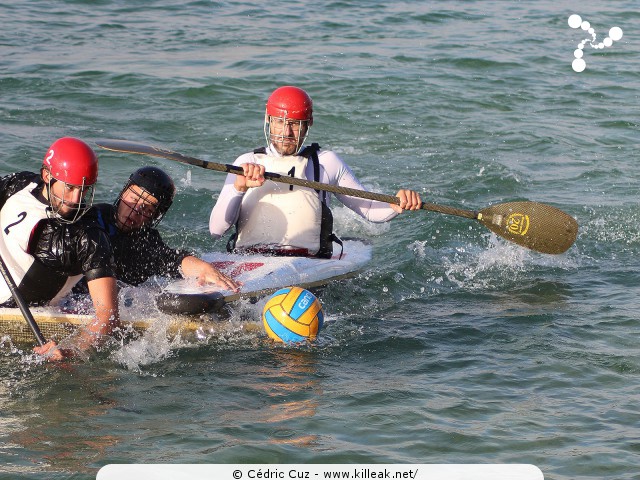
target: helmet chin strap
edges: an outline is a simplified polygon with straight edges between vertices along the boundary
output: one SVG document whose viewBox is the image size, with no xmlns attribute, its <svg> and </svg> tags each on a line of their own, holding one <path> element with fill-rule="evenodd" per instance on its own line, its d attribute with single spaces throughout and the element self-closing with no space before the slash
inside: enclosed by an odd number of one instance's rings
<svg viewBox="0 0 640 480">
<path fill-rule="evenodd" d="M 125 225 L 120 221 L 120 217 L 118 213 L 120 202 L 122 201 L 120 197 L 119 196 L 114 204 L 114 209 L 113 218 L 118 229 L 119 230 L 124 232 L 128 232 Z"/>
</svg>

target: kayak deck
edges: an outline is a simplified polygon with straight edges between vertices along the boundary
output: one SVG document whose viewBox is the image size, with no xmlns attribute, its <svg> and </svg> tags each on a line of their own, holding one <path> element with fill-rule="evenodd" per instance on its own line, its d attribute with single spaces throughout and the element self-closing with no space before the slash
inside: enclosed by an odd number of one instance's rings
<svg viewBox="0 0 640 480">
<path fill-rule="evenodd" d="M 324 286 L 336 281 L 356 276 L 372 259 L 372 245 L 365 240 L 351 239 L 344 241 L 344 250 L 342 256 L 336 254 L 330 259 L 321 259 L 313 257 L 285 257 L 258 255 L 254 254 L 242 255 L 219 252 L 202 255 L 202 259 L 212 263 L 215 267 L 241 284 L 240 292 L 219 289 L 216 285 L 199 286 L 193 279 L 183 279 L 170 282 L 156 298 L 156 303 L 160 311 L 172 314 L 193 314 L 222 311 L 227 304 L 243 299 L 257 299 L 269 295 L 282 288 L 295 285 L 302 288 L 311 289 Z"/>
</svg>

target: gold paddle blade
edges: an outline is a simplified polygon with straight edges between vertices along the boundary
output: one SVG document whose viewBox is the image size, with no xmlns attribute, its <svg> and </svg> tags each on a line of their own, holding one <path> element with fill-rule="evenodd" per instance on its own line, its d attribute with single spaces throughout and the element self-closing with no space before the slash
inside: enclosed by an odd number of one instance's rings
<svg viewBox="0 0 640 480">
<path fill-rule="evenodd" d="M 578 225 L 575 219 L 566 213 L 552 206 L 535 202 L 523 201 L 498 204 L 485 208 L 478 213 L 477 220 L 490 230 L 500 236 L 517 244 L 542 253 L 553 254 L 559 254 L 564 252 L 575 242 L 578 231 Z"/>
</svg>

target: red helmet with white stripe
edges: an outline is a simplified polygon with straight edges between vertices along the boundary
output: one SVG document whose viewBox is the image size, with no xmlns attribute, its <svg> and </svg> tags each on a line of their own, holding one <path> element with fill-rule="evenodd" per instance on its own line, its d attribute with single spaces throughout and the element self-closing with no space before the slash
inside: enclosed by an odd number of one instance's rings
<svg viewBox="0 0 640 480">
<path fill-rule="evenodd" d="M 285 117 L 290 119 L 301 120 L 312 122 L 312 101 L 308 94 L 302 89 L 292 86 L 284 86 L 275 90 L 270 96 L 266 105 L 266 113 L 270 116 Z"/>
<path fill-rule="evenodd" d="M 311 98 L 304 90 L 293 86 L 283 86 L 272 92 L 266 104 L 266 110 L 264 126 L 265 139 L 268 147 L 272 147 L 282 155 L 292 155 L 300 150 L 307 137 L 310 127 L 313 123 L 313 107 Z"/>
<path fill-rule="evenodd" d="M 48 216 L 64 223 L 73 223 L 81 217 L 93 204 L 94 188 L 98 175 L 98 160 L 96 155 L 89 145 L 75 137 L 64 137 L 55 141 L 49 148 L 44 158 L 42 166 L 42 177 L 46 184 L 46 193 L 49 201 Z M 56 187 L 57 182 L 63 185 L 63 188 Z"/>
<path fill-rule="evenodd" d="M 72 137 L 64 137 L 57 140 L 51 145 L 46 154 L 43 161 L 43 167 L 47 169 L 55 179 L 76 186 L 89 186 L 96 183 L 98 175 L 98 160 L 96 155 L 89 145 L 79 139 Z"/>
</svg>

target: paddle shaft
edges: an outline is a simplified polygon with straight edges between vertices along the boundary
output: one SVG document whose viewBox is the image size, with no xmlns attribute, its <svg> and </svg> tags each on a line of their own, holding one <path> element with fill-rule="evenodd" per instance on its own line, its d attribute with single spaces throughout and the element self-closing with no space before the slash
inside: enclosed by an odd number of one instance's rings
<svg viewBox="0 0 640 480">
<path fill-rule="evenodd" d="M 141 154 L 153 155 L 177 161 L 186 164 L 200 167 L 211 170 L 239 175 L 244 175 L 243 169 L 238 166 L 207 161 L 175 152 L 131 142 L 104 140 L 96 142 L 99 146 L 110 150 Z M 323 183 L 269 172 L 264 173 L 265 178 L 276 182 L 330 192 L 336 194 L 368 199 L 393 204 L 399 204 L 399 198 L 394 196 Z M 430 203 L 422 202 L 420 209 L 472 219 L 478 219 L 478 212 Z"/>
<path fill-rule="evenodd" d="M 26 303 L 14 281 L 2 256 L 0 256 L 0 271 L 11 292 L 16 303 L 21 311 L 23 316 L 33 333 L 39 345 L 41 346 L 45 344 L 46 340 L 42 333 Z"/>
</svg>

